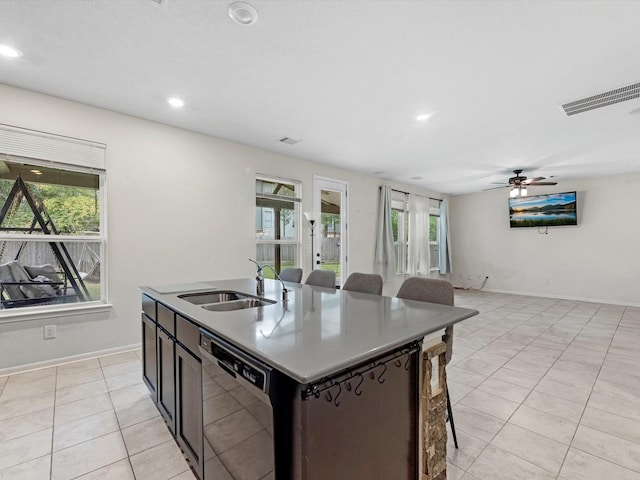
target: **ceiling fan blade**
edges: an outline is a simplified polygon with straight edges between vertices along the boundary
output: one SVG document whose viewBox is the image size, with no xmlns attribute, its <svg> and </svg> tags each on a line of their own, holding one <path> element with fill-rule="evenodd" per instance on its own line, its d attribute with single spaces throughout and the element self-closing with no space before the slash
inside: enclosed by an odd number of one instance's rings
<svg viewBox="0 0 640 480">
<path fill-rule="evenodd" d="M 536 178 L 531 178 L 526 180 L 521 183 L 524 183 L 529 184 L 537 182 L 545 179 L 547 177 L 534 177 Z"/>
<path fill-rule="evenodd" d="M 487 189 L 483 189 L 483 191 L 486 191 L 493 190 L 501 188 L 510 187 L 510 185 L 501 185 L 501 186 L 489 188 Z"/>
<path fill-rule="evenodd" d="M 535 186 L 544 185 L 557 185 L 557 182 L 534 182 L 532 183 L 527 184 L 530 185 Z"/>
<path fill-rule="evenodd" d="M 491 182 L 491 184 L 506 186 L 509 186 L 509 184 L 502 182 Z"/>
</svg>

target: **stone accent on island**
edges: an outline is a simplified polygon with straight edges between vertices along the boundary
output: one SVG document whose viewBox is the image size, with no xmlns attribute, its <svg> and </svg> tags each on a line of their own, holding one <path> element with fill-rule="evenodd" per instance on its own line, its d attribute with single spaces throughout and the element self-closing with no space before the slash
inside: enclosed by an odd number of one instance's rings
<svg viewBox="0 0 640 480">
<path fill-rule="evenodd" d="M 446 418 L 447 414 L 446 397 L 446 375 L 445 362 L 446 344 L 441 342 L 424 350 L 422 354 L 422 384 L 421 401 L 422 423 L 421 428 L 422 440 L 422 455 L 421 480 L 446 480 L 446 449 L 447 441 Z"/>
</svg>

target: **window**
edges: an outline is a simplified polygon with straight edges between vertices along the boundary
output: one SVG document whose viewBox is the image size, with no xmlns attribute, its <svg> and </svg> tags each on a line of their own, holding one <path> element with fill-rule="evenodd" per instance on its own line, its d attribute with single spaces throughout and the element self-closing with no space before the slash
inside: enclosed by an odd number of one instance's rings
<svg viewBox="0 0 640 480">
<path fill-rule="evenodd" d="M 409 216 L 406 195 L 394 191 L 391 206 L 392 229 L 396 260 L 396 273 L 407 273 L 408 243 L 408 224 Z"/>
<path fill-rule="evenodd" d="M 394 191 L 391 206 L 392 230 L 396 256 L 396 272 L 399 274 L 408 273 L 409 212 L 408 201 L 408 195 L 402 192 Z M 439 230 L 440 212 L 440 200 L 429 198 L 429 229 L 428 236 L 429 240 L 430 266 L 430 271 L 437 271 L 439 268 L 440 228 Z"/>
<path fill-rule="evenodd" d="M 105 145 L 92 142 L 4 125 L 0 125 L 0 316 L 10 316 L 12 311 L 40 311 L 45 308 L 65 309 L 83 303 L 106 304 L 106 273 L 104 263 L 106 236 L 103 193 L 105 177 L 104 161 Z"/>
<path fill-rule="evenodd" d="M 298 228 L 300 224 L 300 204 L 301 200 L 300 183 L 292 180 L 287 180 L 265 177 L 257 177 L 255 186 L 256 200 L 255 228 L 256 234 L 256 259 L 258 263 L 271 265 L 278 273 L 284 268 L 298 266 L 299 262 L 300 242 Z M 264 270 L 265 277 L 273 277 L 273 273 L 268 269 Z"/>
<path fill-rule="evenodd" d="M 430 205 L 429 228 L 429 246 L 430 254 L 429 258 L 430 262 L 430 271 L 439 271 L 440 268 L 439 263 L 440 235 L 440 200 L 430 199 L 429 201 Z"/>
<path fill-rule="evenodd" d="M 103 232 L 101 218 L 101 194 L 102 174 L 79 171 L 45 165 L 33 159 L 24 159 L 20 162 L 13 159 L 0 161 L 0 303 L 2 309 L 8 309 L 99 301 L 104 300 L 101 260 L 103 256 Z"/>
</svg>

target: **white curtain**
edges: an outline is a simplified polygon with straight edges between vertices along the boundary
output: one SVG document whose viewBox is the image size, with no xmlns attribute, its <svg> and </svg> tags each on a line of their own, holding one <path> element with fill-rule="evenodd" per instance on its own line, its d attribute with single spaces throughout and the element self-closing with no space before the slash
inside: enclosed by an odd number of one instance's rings
<svg viewBox="0 0 640 480">
<path fill-rule="evenodd" d="M 408 252 L 408 273 L 411 275 L 419 275 L 428 276 L 430 268 L 429 235 L 429 199 L 424 197 L 409 194 L 409 229 Z"/>
<path fill-rule="evenodd" d="M 450 247 L 449 214 L 448 216 L 448 200 L 445 199 L 440 202 L 440 209 L 439 236 L 440 240 L 439 253 L 440 274 L 445 274 L 452 271 L 452 267 Z"/>
<path fill-rule="evenodd" d="M 380 191 L 380 198 L 378 212 L 378 218 L 376 242 L 374 265 L 374 271 L 382 276 L 385 281 L 392 279 L 395 275 L 396 270 L 395 265 L 395 255 L 392 230 L 391 209 L 391 198 L 392 194 L 391 187 L 387 186 L 381 186 Z"/>
</svg>

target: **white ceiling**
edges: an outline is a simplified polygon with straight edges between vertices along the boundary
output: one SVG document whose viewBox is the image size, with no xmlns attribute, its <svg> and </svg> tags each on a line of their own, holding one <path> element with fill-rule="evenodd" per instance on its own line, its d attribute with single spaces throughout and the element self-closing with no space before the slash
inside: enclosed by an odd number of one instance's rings
<svg viewBox="0 0 640 480">
<path fill-rule="evenodd" d="M 372 174 L 448 194 L 480 191 L 507 179 L 514 168 L 525 168 L 524 176 L 555 176 L 557 181 L 640 170 L 640 99 L 568 117 L 559 109 L 560 104 L 640 81 L 640 1 L 462 1 L 250 0 L 260 15 L 257 23 L 245 27 L 232 22 L 226 12 L 231 0 L 125 0 L 0 0 L 0 42 L 12 44 L 25 54 L 21 59 L 0 58 L 0 82 L 73 100 L 298 157 Z M 169 107 L 163 99 L 170 95 L 182 96 L 187 104 L 181 111 Z M 282 136 L 302 140 L 294 146 L 277 142 Z M 415 120 L 416 114 L 436 112 L 426 123 Z"/>
</svg>

